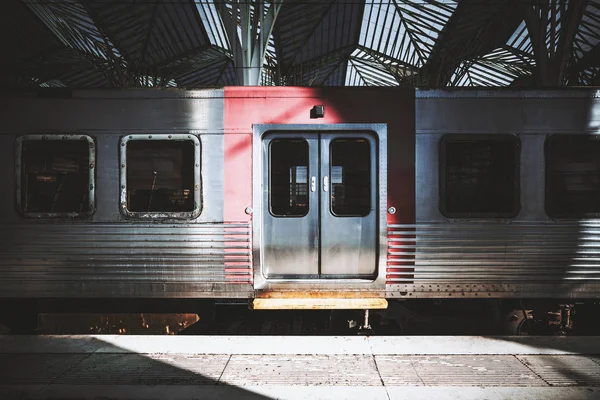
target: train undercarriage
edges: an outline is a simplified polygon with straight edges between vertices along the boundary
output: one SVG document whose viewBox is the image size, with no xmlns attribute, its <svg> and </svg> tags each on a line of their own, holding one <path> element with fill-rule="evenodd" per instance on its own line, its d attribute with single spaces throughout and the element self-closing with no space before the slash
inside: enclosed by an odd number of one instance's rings
<svg viewBox="0 0 600 400">
<path fill-rule="evenodd" d="M 117 299 L 92 299 L 74 301 L 70 299 L 5 299 L 0 302 L 0 322 L 6 333 L 19 334 L 47 333 L 41 323 L 43 315 L 58 315 L 65 319 L 91 314 L 100 315 L 159 313 L 163 314 L 186 313 L 199 315 L 197 322 L 185 328 L 179 334 L 237 334 L 242 331 L 257 334 L 269 334 L 274 328 L 277 334 L 382 335 L 505 335 L 509 336 L 530 335 L 600 335 L 600 322 L 597 317 L 600 310 L 600 301 L 593 299 L 573 302 L 550 299 L 424 299 L 389 301 L 388 308 L 383 310 L 251 310 L 246 301 L 226 299 L 181 299 L 151 300 L 145 299 L 121 301 Z M 89 333 L 82 332 L 50 332 L 55 333 Z"/>
</svg>

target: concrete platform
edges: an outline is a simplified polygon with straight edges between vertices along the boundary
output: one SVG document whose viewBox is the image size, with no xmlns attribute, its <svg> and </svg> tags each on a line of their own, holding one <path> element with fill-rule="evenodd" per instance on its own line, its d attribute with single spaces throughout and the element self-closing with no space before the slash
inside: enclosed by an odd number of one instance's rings
<svg viewBox="0 0 600 400">
<path fill-rule="evenodd" d="M 257 399 L 275 398 L 290 399 L 441 399 L 541 399 L 600 398 L 600 337 L 376 337 L 164 336 L 97 336 L 0 336 L 0 398 L 47 399 L 236 399 L 240 398 Z"/>
</svg>

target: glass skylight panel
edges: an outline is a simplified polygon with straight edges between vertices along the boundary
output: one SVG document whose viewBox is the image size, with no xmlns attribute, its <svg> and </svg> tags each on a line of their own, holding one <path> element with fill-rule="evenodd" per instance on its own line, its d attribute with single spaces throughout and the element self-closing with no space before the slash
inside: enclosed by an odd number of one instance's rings
<svg viewBox="0 0 600 400">
<path fill-rule="evenodd" d="M 57 79 L 52 79 L 54 80 L 50 80 L 40 83 L 39 86 L 42 87 L 54 88 L 59 87 L 66 87 L 66 85 L 61 80 Z"/>
<path fill-rule="evenodd" d="M 166 80 L 160 77 L 156 77 L 150 76 L 142 75 L 137 77 L 138 85 L 141 87 L 178 87 L 177 83 L 174 79 Z"/>
<path fill-rule="evenodd" d="M 209 39 L 212 45 L 218 46 L 226 50 L 230 50 L 226 35 L 225 29 L 223 23 L 214 3 L 215 2 L 208 2 L 200 1 L 195 4 L 209 37 Z"/>
<path fill-rule="evenodd" d="M 418 67 L 424 66 L 438 37 L 457 5 L 457 0 L 433 0 L 425 2 L 417 2 L 406 0 L 399 0 L 385 1 L 366 2 L 361 29 L 359 44 L 391 57 Z"/>
<path fill-rule="evenodd" d="M 472 82 L 469 73 L 468 68 L 471 64 L 463 61 L 460 66 L 454 71 L 451 77 L 448 82 L 448 86 L 453 87 L 472 86 Z"/>
<path fill-rule="evenodd" d="M 374 58 L 360 49 L 356 49 L 353 53 L 348 63 L 346 78 L 346 86 L 396 86 L 398 83 L 394 76 L 386 67 L 382 61 Z M 389 64 L 387 67 L 390 68 Z"/>
<path fill-rule="evenodd" d="M 509 39 L 506 44 L 508 46 L 529 54 L 533 57 L 533 50 L 530 37 L 525 21 L 522 21 L 521 23 Z"/>
<path fill-rule="evenodd" d="M 592 86 L 597 84 L 594 82 L 594 78 L 598 79 L 597 76 L 600 76 L 600 67 L 591 67 L 581 72 L 580 81 L 582 85 L 588 85 Z"/>
<path fill-rule="evenodd" d="M 106 52 L 106 45 L 110 46 L 112 53 L 119 57 L 118 51 L 108 38 L 102 35 L 99 31 L 83 6 L 79 3 L 72 0 L 49 0 L 43 3 L 28 0 L 26 4 L 48 27 L 66 46 L 88 53 L 94 56 L 106 59 L 109 58 Z"/>
<path fill-rule="evenodd" d="M 503 47 L 498 48 L 478 59 L 463 61 L 460 65 L 454 72 L 448 83 L 449 86 L 509 86 L 518 76 L 525 76 L 530 74 L 535 64 L 535 59 L 533 53 L 533 49 L 530 37 L 525 21 L 522 21 Z"/>
<path fill-rule="evenodd" d="M 574 40 L 574 50 L 578 58 L 582 57 L 587 52 L 599 44 L 600 40 L 600 2 L 590 1 L 585 10 Z"/>
<path fill-rule="evenodd" d="M 470 61 L 464 61 L 457 69 L 454 73 L 449 82 L 449 86 L 508 86 L 518 77 L 530 74 L 532 67 L 528 62 L 524 62 L 522 58 L 516 55 L 511 50 L 499 48 L 479 59 Z"/>
</svg>

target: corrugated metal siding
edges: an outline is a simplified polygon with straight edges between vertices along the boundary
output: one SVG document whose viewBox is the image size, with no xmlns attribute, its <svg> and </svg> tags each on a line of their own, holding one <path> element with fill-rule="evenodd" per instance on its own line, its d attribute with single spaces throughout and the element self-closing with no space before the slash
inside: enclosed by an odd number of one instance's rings
<svg viewBox="0 0 600 400">
<path fill-rule="evenodd" d="M 225 229 L 224 240 L 231 245 L 224 249 L 224 267 L 225 278 L 227 283 L 253 283 L 252 255 L 251 246 L 252 246 L 251 231 L 251 226 L 247 223 L 238 223 L 236 224 L 229 224 Z"/>
<path fill-rule="evenodd" d="M 548 284 L 573 282 L 586 283 L 600 283 L 600 222 L 546 223 L 516 223 L 479 222 L 475 223 L 452 223 L 405 225 L 390 225 L 388 231 L 388 266 L 387 283 L 529 283 Z"/>
<path fill-rule="evenodd" d="M 140 283 L 251 283 L 252 276 L 250 223 L 204 224 L 85 224 L 31 224 L 23 225 L 0 225 L 0 236 L 4 241 L 0 258 L 0 293 L 4 285 L 22 285 L 32 291 L 35 283 L 63 285 L 70 282 L 117 283 L 135 284 Z"/>
<path fill-rule="evenodd" d="M 388 239 L 387 266 L 386 281 L 388 284 L 400 282 L 411 282 L 415 263 L 416 235 L 416 229 L 415 225 L 410 225 L 388 224 Z"/>
</svg>

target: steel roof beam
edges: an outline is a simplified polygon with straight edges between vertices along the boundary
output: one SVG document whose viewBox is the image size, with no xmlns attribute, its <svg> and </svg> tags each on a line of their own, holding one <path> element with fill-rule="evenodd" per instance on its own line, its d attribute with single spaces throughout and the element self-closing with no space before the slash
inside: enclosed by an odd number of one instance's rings
<svg viewBox="0 0 600 400">
<path fill-rule="evenodd" d="M 566 82 L 566 74 L 573 49 L 574 39 L 589 0 L 579 0 L 573 1 L 559 0 L 560 14 L 560 29 L 558 42 L 555 46 L 555 35 L 551 35 L 547 44 L 548 28 L 548 22 L 550 22 L 551 31 L 556 24 L 557 12 L 552 12 L 550 16 L 551 21 L 548 21 L 549 1 L 553 2 L 552 7 L 556 9 L 556 0 L 544 0 L 537 3 L 533 3 L 528 6 L 527 15 L 525 19 L 530 36 L 536 62 L 533 77 L 534 85 L 544 87 L 563 86 Z"/>
<path fill-rule="evenodd" d="M 598 44 L 582 56 L 574 66 L 574 70 L 579 71 L 584 70 L 588 68 L 597 66 L 600 67 L 600 41 Z"/>
<path fill-rule="evenodd" d="M 339 66 L 340 61 L 346 60 L 347 61 L 351 53 L 355 50 L 355 46 L 351 45 L 337 49 L 336 51 L 315 58 L 303 63 L 294 65 L 288 68 L 282 78 L 287 85 L 307 85 L 309 86 L 314 84 L 314 76 L 320 71 L 335 64 L 337 66 L 325 76 L 325 81 Z M 304 78 L 312 75 L 313 78 L 305 81 Z M 319 86 L 321 83 L 317 83 Z"/>
<path fill-rule="evenodd" d="M 488 4 L 484 4 L 479 0 L 464 0 L 459 2 L 454 12 L 440 34 L 425 65 L 415 79 L 415 84 L 422 87 L 443 87 L 447 85 L 453 73 L 463 61 L 475 58 L 503 45 L 521 22 L 525 10 L 520 1 L 512 0 L 498 0 Z"/>
</svg>

